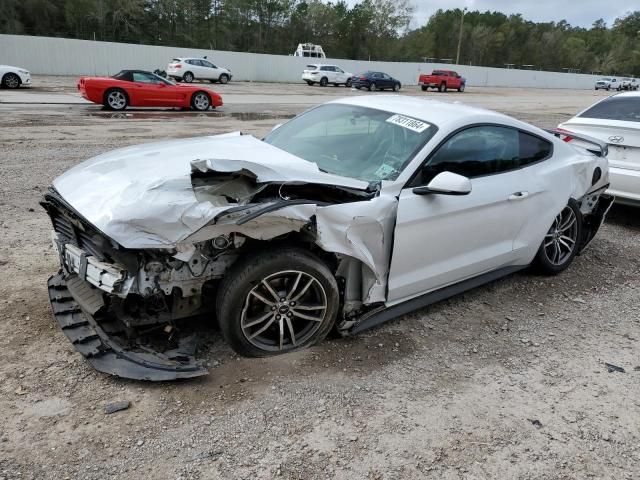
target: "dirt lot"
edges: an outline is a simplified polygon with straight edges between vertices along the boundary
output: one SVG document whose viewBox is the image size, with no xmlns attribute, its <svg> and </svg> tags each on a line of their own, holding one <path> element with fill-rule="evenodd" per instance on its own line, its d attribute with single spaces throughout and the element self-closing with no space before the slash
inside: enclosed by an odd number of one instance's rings
<svg viewBox="0 0 640 480">
<path fill-rule="evenodd" d="M 159 384 L 126 381 L 94 372 L 54 324 L 47 299 L 46 280 L 58 267 L 49 243 L 49 220 L 37 202 L 54 177 L 78 162 L 109 149 L 159 139 L 220 133 L 238 129 L 261 137 L 275 124 L 315 103 L 342 95 L 367 95 L 342 88 L 240 84 L 217 86 L 227 105 L 216 115 L 166 111 L 130 111 L 125 115 L 102 112 L 100 107 L 81 103 L 74 93 L 73 78 L 36 78 L 31 91 L 0 92 L 0 438 L 0 479 L 108 479 L 264 479 L 278 477 L 293 479 L 484 479 L 638 479 L 640 472 L 640 216 L 637 209 L 614 207 L 598 237 L 566 273 L 552 279 L 525 272 L 411 314 L 354 338 L 329 340 L 304 352 L 263 360 L 237 358 L 213 332 L 205 341 L 203 356 L 211 366 L 210 376 L 198 380 Z M 605 94 L 597 92 L 470 88 L 465 94 L 425 94 L 409 86 L 403 94 L 443 98 L 497 109 L 544 127 L 551 127 Z M 104 406 L 119 399 L 131 401 L 130 409 L 106 416 Z M 624 368 L 625 372 L 608 373 L 605 361 Z"/>
</svg>

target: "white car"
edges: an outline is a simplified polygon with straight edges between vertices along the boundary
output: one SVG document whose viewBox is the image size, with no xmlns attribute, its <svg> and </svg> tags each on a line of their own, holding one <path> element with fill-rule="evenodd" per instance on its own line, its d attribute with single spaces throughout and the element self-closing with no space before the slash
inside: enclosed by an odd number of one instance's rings
<svg viewBox="0 0 640 480">
<path fill-rule="evenodd" d="M 608 144 L 608 157 L 610 168 L 610 177 L 611 185 L 608 192 L 616 196 L 616 202 L 640 206 L 640 92 L 627 92 L 607 97 L 591 106 L 566 122 L 559 125 L 561 129 L 594 137 Z"/>
<path fill-rule="evenodd" d="M 620 78 L 614 77 L 604 77 L 596 82 L 595 86 L 595 90 L 603 89 L 608 91 L 612 89 L 620 91 L 622 88 L 622 83 Z"/>
<path fill-rule="evenodd" d="M 168 64 L 167 71 L 167 76 L 179 81 L 190 83 L 196 80 L 208 80 L 212 83 L 218 82 L 224 84 L 228 83 L 232 77 L 231 70 L 216 65 L 205 58 L 175 58 Z"/>
<path fill-rule="evenodd" d="M 1 87 L 14 89 L 23 86 L 31 86 L 31 77 L 30 72 L 24 69 L 23 68 L 5 65 L 0 65 L 0 85 Z"/>
<path fill-rule="evenodd" d="M 197 376 L 207 372 L 178 340 L 196 314 L 216 319 L 228 344 L 241 355 L 261 357 L 300 349 L 321 341 L 334 327 L 344 335 L 353 334 L 413 310 L 533 265 L 551 275 L 565 270 L 596 234 L 613 199 L 602 194 L 609 182 L 605 146 L 592 140 L 587 149 L 573 146 L 540 129 L 498 113 L 456 104 L 407 97 L 383 96 L 346 98 L 317 106 L 271 131 L 263 140 L 239 133 L 175 140 L 121 148 L 79 164 L 56 179 L 41 203 L 52 219 L 54 245 L 59 255 L 62 270 L 48 281 L 54 317 L 77 349 L 99 370 L 126 377 L 159 380 Z"/>
<path fill-rule="evenodd" d="M 334 86 L 343 85 L 347 87 L 351 87 L 352 78 L 353 74 L 346 72 L 336 65 L 318 64 L 309 64 L 303 71 L 301 79 L 311 86 L 317 83 L 321 86 L 326 86 L 329 84 L 333 84 Z"/>
<path fill-rule="evenodd" d="M 635 91 L 639 89 L 639 84 L 636 78 L 625 78 L 622 80 L 621 89 L 624 90 L 631 91 Z"/>
</svg>

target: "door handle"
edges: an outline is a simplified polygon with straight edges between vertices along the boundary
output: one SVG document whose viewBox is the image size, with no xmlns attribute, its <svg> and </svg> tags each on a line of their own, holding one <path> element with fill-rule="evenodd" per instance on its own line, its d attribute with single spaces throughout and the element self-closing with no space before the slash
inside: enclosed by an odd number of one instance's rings
<svg viewBox="0 0 640 480">
<path fill-rule="evenodd" d="M 520 200 L 524 199 L 525 198 L 529 195 L 529 193 L 525 191 L 519 191 L 521 192 L 516 192 L 510 195 L 508 199 L 511 201 Z"/>
</svg>

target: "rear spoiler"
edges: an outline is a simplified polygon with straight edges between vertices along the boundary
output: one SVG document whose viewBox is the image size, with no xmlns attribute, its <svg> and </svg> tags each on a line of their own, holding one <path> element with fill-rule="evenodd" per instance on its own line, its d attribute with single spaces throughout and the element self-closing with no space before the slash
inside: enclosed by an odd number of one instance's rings
<svg viewBox="0 0 640 480">
<path fill-rule="evenodd" d="M 608 154 L 608 144 L 593 137 L 581 134 L 577 134 L 573 132 L 559 128 L 547 129 L 545 131 L 567 142 L 575 139 L 591 145 L 583 148 L 599 157 L 606 157 Z"/>
</svg>

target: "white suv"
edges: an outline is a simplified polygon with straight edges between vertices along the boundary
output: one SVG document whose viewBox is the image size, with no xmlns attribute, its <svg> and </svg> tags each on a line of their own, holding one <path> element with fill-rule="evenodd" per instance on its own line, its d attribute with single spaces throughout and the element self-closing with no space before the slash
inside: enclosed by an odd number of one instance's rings
<svg viewBox="0 0 640 480">
<path fill-rule="evenodd" d="M 167 75 L 175 80 L 190 83 L 196 79 L 208 80 L 213 83 L 218 82 L 225 84 L 231 80 L 232 76 L 230 70 L 217 66 L 209 61 L 205 58 L 175 58 L 168 64 Z"/>
<path fill-rule="evenodd" d="M 332 84 L 336 86 L 343 84 L 348 87 L 351 87 L 351 80 L 352 74 L 344 71 L 339 67 L 335 65 L 319 64 L 308 64 L 302 74 L 302 80 L 306 81 L 308 85 L 313 85 L 317 83 L 321 86 L 327 86 L 328 84 Z"/>
</svg>

